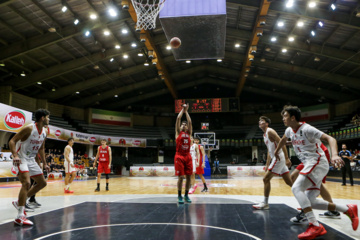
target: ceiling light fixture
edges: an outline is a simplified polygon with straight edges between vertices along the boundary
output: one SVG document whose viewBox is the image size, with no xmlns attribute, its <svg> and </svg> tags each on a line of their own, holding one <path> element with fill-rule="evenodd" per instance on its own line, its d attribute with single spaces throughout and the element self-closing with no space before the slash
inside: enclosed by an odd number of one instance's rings
<svg viewBox="0 0 360 240">
<path fill-rule="evenodd" d="M 64 5 L 63 5 L 61 10 L 63 11 L 61 12 L 66 12 L 67 11 L 67 7 Z"/>
<path fill-rule="evenodd" d="M 289 42 L 293 42 L 294 41 L 294 37 L 289 37 L 288 40 Z"/>
<path fill-rule="evenodd" d="M 136 43 L 132 43 L 131 46 L 133 47 L 137 47 L 137 44 Z"/>
<path fill-rule="evenodd" d="M 312 30 L 311 33 L 312 36 L 315 36 L 316 34 L 314 30 Z"/>
<path fill-rule="evenodd" d="M 308 5 L 311 9 L 312 8 L 316 7 L 316 2 L 312 1 L 311 2 L 310 1 Z"/>
<path fill-rule="evenodd" d="M 279 21 L 277 24 L 278 27 L 283 27 L 284 26 L 284 22 L 283 21 Z"/>
<path fill-rule="evenodd" d="M 186 60 L 186 63 L 191 63 L 191 61 L 190 60 Z"/>
<path fill-rule="evenodd" d="M 112 58 L 111 57 L 110 62 L 113 62 L 114 60 L 114 58 Z"/>
<path fill-rule="evenodd" d="M 142 51 L 141 49 L 138 54 L 139 57 L 145 56 L 144 55 Z"/>
<path fill-rule="evenodd" d="M 74 20 L 74 25 L 77 25 L 79 22 L 79 20 L 77 19 Z"/>
<path fill-rule="evenodd" d="M 128 32 L 128 30 L 127 29 L 123 29 L 120 31 L 124 34 L 127 34 Z"/>
<path fill-rule="evenodd" d="M 318 24 L 320 27 L 323 27 L 324 23 L 321 21 L 319 21 Z"/>
<path fill-rule="evenodd" d="M 336 9 L 336 5 L 334 4 L 335 3 L 331 4 L 331 9 L 334 11 Z"/>
<path fill-rule="evenodd" d="M 25 77 L 26 75 L 24 71 L 20 74 L 22 77 Z"/>
<path fill-rule="evenodd" d="M 121 48 L 120 45 L 115 45 L 115 49 L 120 49 Z"/>
<path fill-rule="evenodd" d="M 86 31 L 85 34 L 86 38 L 87 37 L 90 35 L 90 31 Z"/>
<path fill-rule="evenodd" d="M 169 45 L 167 45 L 166 48 L 167 50 L 171 50 L 171 46 Z"/>
<path fill-rule="evenodd" d="M 283 53 L 286 53 L 287 51 L 286 47 L 285 49 L 284 47 L 282 50 Z"/>
<path fill-rule="evenodd" d="M 80 92 L 78 91 L 76 91 L 76 94 L 80 94 Z"/>
<path fill-rule="evenodd" d="M 106 30 L 104 30 L 104 34 L 105 36 L 109 36 L 110 35 L 110 31 Z"/>
<path fill-rule="evenodd" d="M 37 82 L 38 85 L 41 85 L 43 83 L 41 82 Z"/>
<path fill-rule="evenodd" d="M 117 11 L 113 8 L 112 7 L 108 9 L 108 12 L 111 17 L 116 17 L 118 15 Z"/>
<path fill-rule="evenodd" d="M 124 54 L 123 57 L 124 59 L 128 59 L 129 56 L 126 54 Z"/>
<path fill-rule="evenodd" d="M 149 62 L 147 60 L 144 64 L 144 66 L 149 66 Z"/>
<path fill-rule="evenodd" d="M 293 7 L 294 1 L 292 0 L 288 0 L 286 3 L 286 7 L 289 8 Z"/>
<path fill-rule="evenodd" d="M 272 37 L 271 40 L 271 42 L 273 42 L 277 41 L 277 38 L 276 37 Z"/>
<path fill-rule="evenodd" d="M 298 23 L 297 21 L 297 26 L 299 27 L 303 27 L 304 26 L 304 22 L 303 21 L 299 21 Z"/>
<path fill-rule="evenodd" d="M 97 15 L 95 14 L 91 14 L 90 17 L 90 19 L 94 20 L 97 19 Z"/>
<path fill-rule="evenodd" d="M 53 87 L 52 90 L 54 93 L 56 91 L 55 87 Z"/>
<path fill-rule="evenodd" d="M 117 96 L 119 95 L 114 95 L 115 98 L 119 97 Z"/>
<path fill-rule="evenodd" d="M 238 44 L 237 42 L 235 45 L 235 48 L 239 48 L 240 46 L 239 42 Z"/>
<path fill-rule="evenodd" d="M 222 62 L 222 59 L 217 59 L 217 62 Z"/>
</svg>

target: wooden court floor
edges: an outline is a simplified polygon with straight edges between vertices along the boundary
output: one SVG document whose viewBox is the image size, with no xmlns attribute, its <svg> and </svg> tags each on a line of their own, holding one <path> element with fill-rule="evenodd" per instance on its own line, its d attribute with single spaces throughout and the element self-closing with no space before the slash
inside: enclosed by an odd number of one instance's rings
<svg viewBox="0 0 360 240">
<path fill-rule="evenodd" d="M 177 178 L 151 177 L 116 177 L 110 179 L 110 191 L 105 192 L 105 179 L 101 179 L 101 192 L 94 192 L 96 185 L 96 179 L 76 180 L 71 184 L 71 190 L 75 191 L 74 195 L 85 195 L 142 194 L 177 194 Z M 196 181 L 198 187 L 193 195 L 207 194 L 214 195 L 263 195 L 263 185 L 262 178 L 256 177 L 248 177 L 250 178 L 226 179 L 207 179 L 207 184 L 209 188 L 209 193 L 201 193 L 202 183 L 198 178 Z M 360 185 L 355 184 L 354 186 L 341 186 L 340 182 L 327 181 L 326 186 L 334 199 L 345 199 L 360 200 Z M 49 180 L 47 187 L 40 191 L 36 196 L 63 196 L 64 181 L 60 180 Z M 281 178 L 273 178 L 271 184 L 271 196 L 293 196 L 290 188 L 285 184 Z M 16 198 L 19 192 L 20 184 L 17 180 L 16 182 L 0 183 L 0 198 Z"/>
</svg>

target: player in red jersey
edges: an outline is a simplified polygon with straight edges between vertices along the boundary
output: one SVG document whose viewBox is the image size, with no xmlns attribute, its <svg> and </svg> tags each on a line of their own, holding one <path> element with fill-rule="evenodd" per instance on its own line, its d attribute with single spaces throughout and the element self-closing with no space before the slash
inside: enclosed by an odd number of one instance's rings
<svg viewBox="0 0 360 240">
<path fill-rule="evenodd" d="M 179 113 L 176 120 L 175 130 L 176 148 L 176 153 L 174 159 L 175 173 L 178 177 L 178 184 L 177 182 L 178 190 L 178 203 L 183 205 L 184 201 L 191 203 L 191 199 L 187 196 L 189 191 L 191 178 L 193 171 L 192 159 L 190 153 L 190 144 L 191 142 L 190 137 L 192 134 L 192 124 L 190 116 L 188 112 L 189 105 L 184 104 L 182 109 Z M 181 194 L 183 179 L 186 178 L 185 193 L 184 199 Z M 185 112 L 187 121 L 181 121 L 182 117 Z"/>
<path fill-rule="evenodd" d="M 195 144 L 197 144 L 199 148 L 200 156 L 199 163 L 197 164 L 196 173 L 201 179 L 204 187 L 202 191 L 200 192 L 207 192 L 208 190 L 205 179 L 203 176 L 204 172 L 205 164 L 205 153 L 204 148 L 201 144 L 200 146 L 200 142 L 199 138 L 195 138 L 194 140 Z"/>
<path fill-rule="evenodd" d="M 106 179 L 106 191 L 109 191 L 109 173 L 111 172 L 110 167 L 111 169 L 112 156 L 110 147 L 106 145 L 106 140 L 104 137 L 101 141 L 101 146 L 99 146 L 97 154 L 94 163 L 94 167 L 96 167 L 97 160 L 99 160 L 98 163 L 98 168 L 97 183 L 97 187 L 94 192 L 99 192 L 100 190 L 100 185 L 101 173 L 105 173 Z"/>
</svg>

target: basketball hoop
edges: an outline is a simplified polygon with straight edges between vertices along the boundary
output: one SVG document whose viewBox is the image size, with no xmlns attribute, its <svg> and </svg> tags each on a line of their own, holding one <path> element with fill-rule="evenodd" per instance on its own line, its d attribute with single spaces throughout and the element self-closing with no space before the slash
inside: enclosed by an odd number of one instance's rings
<svg viewBox="0 0 360 240">
<path fill-rule="evenodd" d="M 156 28 L 156 19 L 159 13 L 163 7 L 166 0 L 131 0 L 137 15 L 137 28 L 138 28 L 146 30 L 150 30 Z"/>
</svg>

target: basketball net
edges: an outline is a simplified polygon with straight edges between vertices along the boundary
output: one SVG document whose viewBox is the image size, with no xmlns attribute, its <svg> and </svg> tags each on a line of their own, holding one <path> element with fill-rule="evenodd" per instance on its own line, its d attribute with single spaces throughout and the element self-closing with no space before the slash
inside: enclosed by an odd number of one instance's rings
<svg viewBox="0 0 360 240">
<path fill-rule="evenodd" d="M 134 8 L 137 15 L 137 28 L 138 28 L 146 30 L 155 29 L 156 27 L 156 19 L 160 11 L 163 7 L 166 0 L 131 0 Z"/>
</svg>

